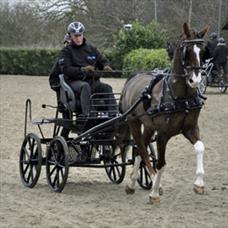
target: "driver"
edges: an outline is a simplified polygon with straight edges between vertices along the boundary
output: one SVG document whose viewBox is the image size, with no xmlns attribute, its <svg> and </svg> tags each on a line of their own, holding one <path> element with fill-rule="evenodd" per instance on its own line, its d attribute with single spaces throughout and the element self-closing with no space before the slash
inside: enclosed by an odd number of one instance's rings
<svg viewBox="0 0 228 228">
<path fill-rule="evenodd" d="M 80 98 L 81 109 L 83 117 L 88 117 L 90 112 L 90 99 L 91 93 L 109 93 L 109 99 L 104 99 L 104 102 L 107 103 L 107 109 L 110 110 L 116 109 L 116 105 L 111 85 L 101 82 L 99 78 L 95 78 L 94 72 L 96 69 L 106 71 L 112 71 L 112 68 L 110 67 L 108 62 L 94 46 L 88 44 L 84 36 L 85 29 L 84 25 L 80 22 L 76 21 L 69 24 L 67 29 L 70 39 L 70 43 L 65 47 L 61 50 L 60 58 L 63 59 L 62 66 L 64 77 L 66 81 L 72 88 L 76 96 Z"/>
</svg>

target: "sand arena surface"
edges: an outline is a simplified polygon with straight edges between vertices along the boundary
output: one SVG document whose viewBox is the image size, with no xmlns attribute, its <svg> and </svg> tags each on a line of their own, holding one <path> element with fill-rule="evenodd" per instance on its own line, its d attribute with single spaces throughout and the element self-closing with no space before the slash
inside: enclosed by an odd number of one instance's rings
<svg viewBox="0 0 228 228">
<path fill-rule="evenodd" d="M 24 118 L 25 100 L 31 97 L 32 103 L 33 119 L 44 117 L 54 117 L 54 110 L 40 108 L 43 103 L 55 105 L 55 94 L 49 87 L 47 77 L 11 76 L 0 75 L 0 82 L 0 184 L 0 228 L 21 228 L 39 227 L 54 228 L 69 228 L 73 227 L 80 228 L 147 228 L 156 227 L 181 228 L 185 227 L 200 228 L 224 228 L 228 226 L 228 93 L 220 94 L 216 88 L 208 88 L 206 105 L 202 109 L 199 121 L 201 132 L 201 138 L 205 145 L 205 154 L 204 159 L 206 192 L 204 196 L 196 195 L 192 189 L 195 178 L 196 158 L 192 145 L 182 136 L 174 137 L 168 144 L 166 156 L 167 163 L 162 180 L 164 192 L 159 205 L 151 205 L 147 203 L 149 192 L 142 189 L 137 185 L 135 195 L 126 195 L 124 190 L 132 167 L 127 167 L 127 173 L 123 182 L 119 185 L 111 184 L 104 169 L 70 168 L 68 182 L 61 194 L 51 192 L 47 186 L 44 165 L 37 185 L 32 189 L 27 188 L 22 185 L 20 178 L 18 164 L 20 148 L 23 140 Z M 125 79 L 105 79 L 108 83 L 112 84 L 114 91 L 119 92 L 123 85 Z M 29 125 L 29 132 L 38 133 L 38 128 Z M 47 134 L 51 134 L 52 129 L 50 125 L 44 129 Z"/>
</svg>

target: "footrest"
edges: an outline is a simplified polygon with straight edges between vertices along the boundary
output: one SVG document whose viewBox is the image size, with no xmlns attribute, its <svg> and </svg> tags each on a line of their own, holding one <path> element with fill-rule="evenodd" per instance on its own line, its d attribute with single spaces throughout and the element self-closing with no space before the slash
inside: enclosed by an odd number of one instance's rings
<svg viewBox="0 0 228 228">
<path fill-rule="evenodd" d="M 32 124 L 36 125 L 45 124 L 55 123 L 56 121 L 56 119 L 34 119 L 36 120 L 32 120 Z"/>
</svg>

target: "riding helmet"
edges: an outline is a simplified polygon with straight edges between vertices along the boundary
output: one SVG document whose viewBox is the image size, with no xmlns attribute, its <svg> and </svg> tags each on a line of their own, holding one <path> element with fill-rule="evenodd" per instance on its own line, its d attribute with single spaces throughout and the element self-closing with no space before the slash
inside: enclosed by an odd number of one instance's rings
<svg viewBox="0 0 228 228">
<path fill-rule="evenodd" d="M 214 32 L 212 32 L 209 37 L 212 39 L 216 39 L 217 38 L 217 34 Z"/>
<path fill-rule="evenodd" d="M 72 33 L 75 35 L 80 35 L 84 33 L 85 32 L 85 28 L 83 24 L 80 22 L 79 22 L 75 21 L 77 22 L 73 22 L 68 25 L 67 31 L 69 34 Z"/>
<path fill-rule="evenodd" d="M 218 40 L 219 43 L 225 43 L 225 41 L 223 37 L 220 37 Z"/>
</svg>

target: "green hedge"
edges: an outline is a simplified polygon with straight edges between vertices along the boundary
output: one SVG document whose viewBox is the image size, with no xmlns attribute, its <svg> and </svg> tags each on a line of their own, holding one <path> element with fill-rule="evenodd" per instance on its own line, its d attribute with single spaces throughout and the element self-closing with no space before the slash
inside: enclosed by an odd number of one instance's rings
<svg viewBox="0 0 228 228">
<path fill-rule="evenodd" d="M 168 67 L 170 64 L 167 53 L 165 49 L 147 49 L 139 48 L 141 49 L 134 50 L 129 53 L 124 59 L 123 70 L 125 73 L 126 71 L 125 76 L 128 76 L 130 72 L 144 71 L 148 71 L 152 70 L 156 68 L 162 69 Z"/>
<path fill-rule="evenodd" d="M 12 74 L 35 75 L 48 75 L 55 61 L 59 54 L 60 50 L 54 49 L 34 49 L 20 48 L 16 49 L 4 48 L 0 48 L 0 74 Z"/>
<path fill-rule="evenodd" d="M 30 49 L 22 48 L 14 49 L 4 48 L 0 48 L 0 74 L 11 74 L 34 75 L 48 75 L 53 65 L 59 54 L 60 50 L 56 49 Z M 131 51 L 124 59 L 123 70 L 125 72 L 146 71 L 151 70 L 155 68 L 165 68 L 170 64 L 168 58 L 167 53 L 165 49 L 153 49 L 155 50 L 141 48 L 136 50 Z M 107 51 L 103 53 L 110 61 L 110 53 Z M 112 63 L 114 63 L 114 59 L 111 59 L 111 66 L 116 65 Z M 120 70 L 122 69 L 116 68 Z M 127 76 L 127 74 L 124 75 Z"/>
</svg>

